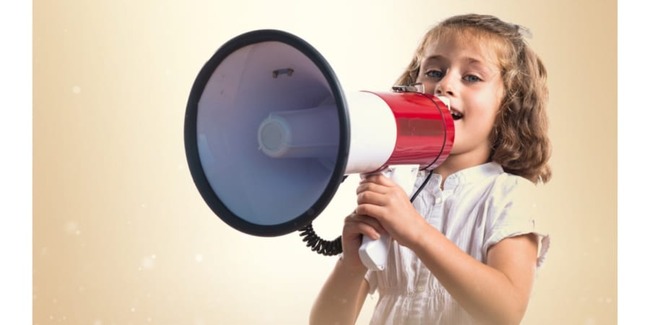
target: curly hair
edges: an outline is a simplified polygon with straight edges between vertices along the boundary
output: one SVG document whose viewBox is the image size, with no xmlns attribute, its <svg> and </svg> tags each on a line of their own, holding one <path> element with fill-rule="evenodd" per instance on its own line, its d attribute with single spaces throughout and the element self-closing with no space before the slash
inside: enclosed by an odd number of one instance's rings
<svg viewBox="0 0 650 325">
<path fill-rule="evenodd" d="M 518 25 L 507 23 L 493 16 L 488 15 L 468 14 L 448 18 L 429 30 L 424 36 L 407 68 L 397 81 L 397 85 L 409 85 L 416 82 L 424 52 L 429 44 L 449 35 L 465 37 L 469 35 L 495 42 L 481 42 L 493 47 L 497 55 L 505 92 L 490 137 L 491 145 L 490 160 L 501 164 L 506 172 L 524 177 L 534 182 L 548 182 L 551 177 L 551 170 L 548 163 L 551 153 L 551 146 L 548 134 L 548 119 L 546 113 L 546 107 L 548 99 L 547 72 L 541 60 L 525 41 L 524 36 L 529 33 L 527 29 Z"/>
</svg>

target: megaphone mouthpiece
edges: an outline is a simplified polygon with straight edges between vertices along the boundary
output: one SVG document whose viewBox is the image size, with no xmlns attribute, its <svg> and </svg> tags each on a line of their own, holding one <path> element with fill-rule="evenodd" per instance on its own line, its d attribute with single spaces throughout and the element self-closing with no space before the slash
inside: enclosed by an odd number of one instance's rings
<svg viewBox="0 0 650 325">
<path fill-rule="evenodd" d="M 287 111 L 279 111 L 270 113 L 268 117 L 262 121 L 258 129 L 258 140 L 261 150 L 270 157 L 277 158 L 297 158 L 330 157 L 335 156 L 338 145 L 338 134 L 336 129 L 330 126 L 338 124 L 336 108 L 331 105 L 327 105 L 313 108 Z"/>
</svg>

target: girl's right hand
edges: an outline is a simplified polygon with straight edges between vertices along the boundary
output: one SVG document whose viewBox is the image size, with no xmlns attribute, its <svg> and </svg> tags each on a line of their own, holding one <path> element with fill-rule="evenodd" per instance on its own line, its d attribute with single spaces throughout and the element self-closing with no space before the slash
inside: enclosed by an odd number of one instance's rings
<svg viewBox="0 0 650 325">
<path fill-rule="evenodd" d="M 379 239 L 381 234 L 386 233 L 380 223 L 374 218 L 357 214 L 354 212 L 345 218 L 344 226 L 342 236 L 342 241 L 343 255 L 341 259 L 342 263 L 350 270 L 364 271 L 364 273 L 367 269 L 359 257 L 359 249 L 362 243 L 363 236 L 368 236 L 372 239 Z"/>
</svg>

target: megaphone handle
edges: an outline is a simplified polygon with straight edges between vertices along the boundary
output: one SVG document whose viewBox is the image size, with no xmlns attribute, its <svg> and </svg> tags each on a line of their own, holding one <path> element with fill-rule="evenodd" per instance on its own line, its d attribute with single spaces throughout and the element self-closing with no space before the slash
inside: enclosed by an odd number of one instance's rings
<svg viewBox="0 0 650 325">
<path fill-rule="evenodd" d="M 390 238 L 387 234 L 383 234 L 379 239 L 373 240 L 367 236 L 363 236 L 362 244 L 359 249 L 359 255 L 363 264 L 370 270 L 379 271 L 384 270 L 386 265 L 390 244 Z M 386 176 L 402 187 L 405 192 L 410 193 L 415 183 L 419 169 L 419 165 L 397 165 L 389 167 L 382 172 Z"/>
<path fill-rule="evenodd" d="M 369 270 L 378 271 L 384 270 L 386 265 L 391 237 L 385 234 L 378 239 L 374 240 L 367 236 L 363 236 L 362 246 L 359 249 L 359 255 L 362 262 Z"/>
</svg>

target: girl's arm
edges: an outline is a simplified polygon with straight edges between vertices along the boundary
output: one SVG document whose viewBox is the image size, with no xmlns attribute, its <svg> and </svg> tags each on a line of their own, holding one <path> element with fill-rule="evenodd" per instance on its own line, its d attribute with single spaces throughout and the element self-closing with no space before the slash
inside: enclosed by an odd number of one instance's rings
<svg viewBox="0 0 650 325">
<path fill-rule="evenodd" d="M 348 324 L 354 324 L 363 305 L 369 289 L 368 284 L 364 278 L 365 274 L 365 270 L 360 272 L 356 270 L 349 269 L 342 260 L 339 260 L 326 282 L 312 308 L 310 318 L 310 324 L 314 325 L 319 324 L 339 324 L 343 325 Z"/>
<path fill-rule="evenodd" d="M 422 240 L 414 244 L 410 247 L 439 280 L 460 305 L 477 319 L 488 324 L 519 324 L 524 316 L 533 284 L 536 264 L 537 250 L 536 236 L 531 234 L 504 239 L 490 248 L 488 252 L 487 264 L 483 264 L 461 250 L 433 227 L 429 226 L 423 233 Z"/>
<path fill-rule="evenodd" d="M 357 214 L 374 217 L 391 236 L 401 244 L 411 249 L 422 261 L 463 308 L 478 320 L 487 324 L 519 324 L 526 310 L 534 279 L 537 254 L 537 243 L 535 235 L 526 235 L 505 239 L 494 245 L 488 251 L 487 264 L 482 263 L 460 249 L 433 226 L 429 225 L 426 221 L 415 209 L 402 189 L 384 176 L 378 175 L 365 179 L 358 188 L 358 201 Z"/>
<path fill-rule="evenodd" d="M 343 255 L 337 262 L 332 272 L 323 287 L 312 308 L 310 318 L 310 324 L 342 324 L 354 324 L 362 307 L 369 290 L 369 285 L 365 280 L 366 268 L 362 263 L 358 254 L 362 239 L 362 234 L 369 236 L 374 239 L 378 239 L 382 230 L 381 225 L 373 218 L 352 214 L 346 218 L 342 236 Z"/>
</svg>

